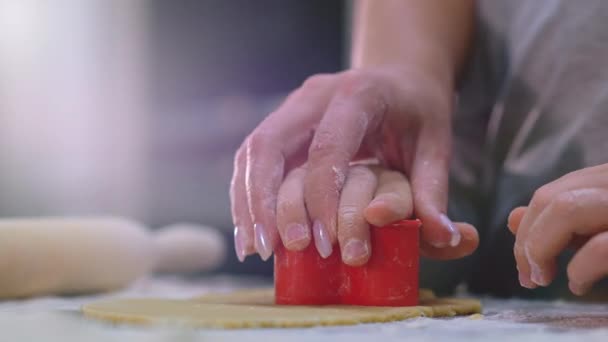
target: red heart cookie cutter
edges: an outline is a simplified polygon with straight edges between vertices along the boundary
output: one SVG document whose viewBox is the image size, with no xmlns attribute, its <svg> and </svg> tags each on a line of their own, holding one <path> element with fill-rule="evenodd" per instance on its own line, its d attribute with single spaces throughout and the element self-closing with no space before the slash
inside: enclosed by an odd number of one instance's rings
<svg viewBox="0 0 608 342">
<path fill-rule="evenodd" d="M 336 246 L 330 256 L 324 259 L 318 254 L 313 242 L 305 250 L 296 252 L 286 250 L 282 245 L 276 249 L 274 261 L 275 300 L 276 304 L 301 305 L 334 305 L 338 304 L 349 305 L 380 306 L 410 306 L 418 304 L 419 237 L 421 222 L 417 220 L 404 220 L 382 227 L 371 227 L 370 233 L 372 254 L 367 264 L 359 267 L 348 266 L 341 261 L 339 250 Z"/>
</svg>

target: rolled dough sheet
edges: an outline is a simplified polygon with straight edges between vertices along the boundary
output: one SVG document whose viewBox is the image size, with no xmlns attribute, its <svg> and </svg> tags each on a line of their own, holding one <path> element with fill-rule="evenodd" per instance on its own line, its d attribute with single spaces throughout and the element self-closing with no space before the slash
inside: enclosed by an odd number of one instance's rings
<svg viewBox="0 0 608 342">
<path fill-rule="evenodd" d="M 436 298 L 431 291 L 425 290 L 420 291 L 420 305 L 413 307 L 370 307 L 348 306 L 295 306 L 275 305 L 273 289 L 261 289 L 259 290 L 246 290 L 223 294 L 213 294 L 186 300 L 154 299 L 122 299 L 96 302 L 83 306 L 82 310 L 86 316 L 116 323 L 122 323 L 152 325 L 173 325 L 193 327 L 232 329 L 247 328 L 305 327 L 343 325 L 397 321 L 418 317 L 445 317 L 478 313 L 482 310 L 480 301 L 469 299 L 446 299 Z"/>
</svg>

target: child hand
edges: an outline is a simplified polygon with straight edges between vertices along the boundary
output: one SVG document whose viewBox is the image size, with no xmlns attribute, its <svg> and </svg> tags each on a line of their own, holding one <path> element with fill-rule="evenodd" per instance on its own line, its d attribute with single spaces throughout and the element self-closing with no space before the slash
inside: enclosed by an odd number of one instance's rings
<svg viewBox="0 0 608 342">
<path fill-rule="evenodd" d="M 410 185 L 405 176 L 401 173 L 377 166 L 356 165 L 349 168 L 340 197 L 337 218 L 338 243 L 343 261 L 347 264 L 354 266 L 365 264 L 372 253 L 369 238 L 369 224 L 380 227 L 402 219 L 411 218 L 413 211 L 413 202 Z M 332 253 L 333 247 L 328 237 L 323 237 L 317 226 L 311 226 L 305 205 L 304 192 L 304 182 L 306 171 L 305 166 L 290 172 L 281 186 L 278 194 L 277 211 L 277 224 L 280 237 L 286 248 L 292 250 L 301 250 L 307 247 L 313 239 L 313 235 L 317 236 L 315 240 L 316 247 L 322 256 L 327 257 Z M 475 228 L 468 224 L 458 223 L 456 225 L 463 237 L 462 242 L 454 247 L 436 248 L 422 241 L 421 244 L 422 254 L 440 259 L 457 258 L 470 254 L 477 247 L 478 237 Z"/>
<path fill-rule="evenodd" d="M 509 217 L 508 227 L 516 237 L 514 251 L 521 285 L 528 288 L 549 285 L 556 276 L 556 258 L 565 248 L 572 247 L 578 250 L 567 268 L 570 290 L 577 295 L 581 295 L 588 291 L 594 283 L 608 274 L 608 265 L 606 261 L 608 257 L 608 163 L 599 166 L 582 169 L 566 175 L 538 189 L 527 207 L 520 207 L 513 210 Z"/>
</svg>

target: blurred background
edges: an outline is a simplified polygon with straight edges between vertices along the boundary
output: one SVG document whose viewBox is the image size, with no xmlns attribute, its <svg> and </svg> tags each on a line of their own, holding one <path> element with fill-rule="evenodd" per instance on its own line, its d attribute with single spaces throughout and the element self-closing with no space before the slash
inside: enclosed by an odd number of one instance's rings
<svg viewBox="0 0 608 342">
<path fill-rule="evenodd" d="M 243 139 L 265 115 L 275 108 L 283 97 L 310 75 L 321 72 L 334 72 L 344 68 L 348 49 L 348 3 L 343 1 L 225 0 L 57 0 L 0 0 L 0 217 L 21 216 L 111 214 L 135 218 L 153 227 L 184 221 L 210 225 L 222 230 L 230 244 L 232 231 L 228 194 L 233 154 Z M 240 266 L 232 253 L 221 271 L 269 273 L 272 265 L 260 263 L 257 256 Z"/>
</svg>

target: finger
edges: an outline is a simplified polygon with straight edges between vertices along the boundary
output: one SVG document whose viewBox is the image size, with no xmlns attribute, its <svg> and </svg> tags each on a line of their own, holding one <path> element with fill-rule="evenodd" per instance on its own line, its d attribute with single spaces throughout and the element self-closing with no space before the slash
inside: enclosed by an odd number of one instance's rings
<svg viewBox="0 0 608 342">
<path fill-rule="evenodd" d="M 510 214 L 508 218 L 508 227 L 511 232 L 515 235 L 518 233 L 521 222 L 527 210 L 527 207 L 521 206 L 522 207 L 515 208 Z M 517 266 L 520 285 L 527 288 L 535 288 L 536 284 L 532 281 L 529 272 L 525 273 L 525 268 L 521 268 Z M 523 263 L 522 258 L 523 258 L 522 253 L 516 251 L 514 246 L 514 255 L 516 260 L 516 264 Z"/>
<path fill-rule="evenodd" d="M 313 128 L 323 114 L 329 100 L 335 77 L 329 76 L 317 76 L 310 79 L 299 89 L 289 96 L 279 109 L 270 115 L 259 126 L 248 138 L 245 143 L 246 158 L 245 177 L 245 190 L 250 219 L 253 224 L 254 245 L 263 260 L 268 260 L 279 238 L 276 226 L 276 204 L 279 187 L 283 179 L 286 164 L 291 164 L 303 146 L 307 146 L 310 141 Z"/>
<path fill-rule="evenodd" d="M 575 255 L 570 262 L 567 269 L 569 280 L 569 287 L 574 294 L 578 295 L 582 295 L 588 291 L 592 286 L 596 282 L 608 274 L 608 264 L 604 261 L 608 259 L 608 232 L 603 232 L 596 235 L 587 242 Z"/>
<path fill-rule="evenodd" d="M 247 161 L 245 183 L 246 187 L 247 201 L 253 225 L 255 249 L 263 260 L 267 260 L 271 256 L 279 237 L 276 227 L 276 212 L 277 194 L 283 178 L 284 166 L 285 160 L 281 152 L 274 149 L 270 146 L 270 141 L 266 141 L 259 138 L 254 141 L 248 140 L 247 145 L 246 159 Z"/>
<path fill-rule="evenodd" d="M 525 243 L 528 239 L 530 228 L 533 222 L 535 222 L 538 216 L 550 202 L 560 191 L 567 191 L 568 187 L 578 182 L 575 178 L 564 176 L 557 180 L 543 186 L 536 190 L 528 206 L 523 215 L 517 228 L 516 239 L 513 250 L 518 272 L 519 281 L 522 287 L 533 289 L 539 285 L 532 280 L 532 269 L 527 257 Z"/>
<path fill-rule="evenodd" d="M 364 166 L 355 166 L 350 168 L 340 198 L 338 214 L 338 237 L 342 258 L 345 263 L 352 266 L 357 266 L 365 264 L 368 260 L 371 254 L 371 250 L 369 226 L 363 215 L 363 211 L 371 201 L 377 186 L 377 180 L 375 174 L 368 168 Z"/>
<path fill-rule="evenodd" d="M 340 194 L 350 162 L 360 147 L 367 130 L 371 127 L 378 124 L 378 118 L 384 115 L 385 108 L 380 89 L 363 78 L 347 73 L 342 87 L 338 89 L 316 131 L 309 151 L 308 170 L 305 182 L 305 200 L 310 218 L 313 223 L 313 233 L 316 247 L 323 258 L 329 256 L 337 237 L 337 212 Z"/>
<path fill-rule="evenodd" d="M 519 226 L 527 208 L 528 207 L 518 207 L 513 210 L 510 215 L 508 219 L 508 225 L 510 230 L 513 234 L 517 233 Z M 569 249 L 577 250 L 585 244 L 589 239 L 588 237 L 584 236 L 575 236 L 572 241 L 568 245 Z"/>
<path fill-rule="evenodd" d="M 525 249 L 523 243 L 528 240 L 528 236 L 531 226 L 536 220 L 540 214 L 551 201 L 560 194 L 572 190 L 583 188 L 608 185 L 608 181 L 605 176 L 600 173 L 597 168 L 587 168 L 566 175 L 536 190 L 524 215 L 518 227 L 514 249 L 514 253 L 519 273 L 520 282 L 524 287 L 533 288 L 537 285 L 531 278 L 531 268 L 527 258 Z"/>
<path fill-rule="evenodd" d="M 603 165 L 590 167 L 568 173 L 554 181 L 543 186 L 534 193 L 524 217 L 520 221 L 519 226 L 523 225 L 527 226 L 536 219 L 536 218 L 544 208 L 553 198 L 561 193 L 571 190 L 583 188 L 600 187 L 604 187 L 608 186 L 608 179 L 603 175 L 608 166 Z"/>
<path fill-rule="evenodd" d="M 234 236 L 235 250 L 238 260 L 243 262 L 246 256 L 255 253 L 253 238 L 253 226 L 250 217 L 247 200 L 245 185 L 245 170 L 246 166 L 245 153 L 244 149 L 240 148 L 236 154 L 234 162 L 234 169 L 230 187 L 231 210 L 234 226 Z"/>
<path fill-rule="evenodd" d="M 522 206 L 514 209 L 513 209 L 509 215 L 508 220 L 508 224 L 507 224 L 509 229 L 513 234 L 517 234 L 518 229 L 522 219 L 528 207 Z"/>
<path fill-rule="evenodd" d="M 477 231 L 472 225 L 465 223 L 455 223 L 456 228 L 458 229 L 462 237 L 461 243 L 454 247 L 448 247 L 438 248 L 433 246 L 427 242 L 421 240 L 421 255 L 429 258 L 441 260 L 446 260 L 462 258 L 471 254 L 475 251 L 479 243 L 479 239 Z"/>
<path fill-rule="evenodd" d="M 409 183 L 405 176 L 402 173 L 381 168 L 376 170 L 376 174 L 378 179 L 378 185 L 372 202 L 364 209 L 364 215 L 367 222 L 377 227 L 381 227 L 402 219 L 411 218 L 413 211 L 413 204 L 411 190 Z"/>
<path fill-rule="evenodd" d="M 446 215 L 448 190 L 448 178 L 451 143 L 451 133 L 448 125 L 440 123 L 421 128 L 411 174 L 415 213 L 424 223 L 422 230 L 422 239 L 435 247 L 440 248 L 449 246 L 454 247 L 460 243 L 461 237 L 460 232 Z"/>
<path fill-rule="evenodd" d="M 307 147 L 310 143 L 314 129 L 319 123 L 324 114 L 331 99 L 339 79 L 339 75 L 329 75 L 319 74 L 308 78 L 302 85 L 302 86 L 288 96 L 279 108 L 266 117 L 256 130 L 256 133 L 270 136 L 276 141 L 281 141 L 280 147 L 284 154 L 290 156 L 300 150 L 303 145 Z"/>
<path fill-rule="evenodd" d="M 278 230 L 283 243 L 287 249 L 297 251 L 305 249 L 309 245 L 311 238 L 310 228 L 304 201 L 304 195 L 303 191 L 305 172 L 305 168 L 296 168 L 289 173 L 283 182 L 279 190 L 277 206 L 277 220 Z"/>
<path fill-rule="evenodd" d="M 516 262 L 516 269 L 517 267 L 519 281 L 521 286 L 530 289 L 535 289 L 538 285 L 531 280 L 531 271 L 529 263 L 528 263 L 524 247 L 523 247 L 521 242 L 522 238 L 520 237 L 521 233 L 521 229 L 516 236 L 516 242 L 513 248 L 514 257 Z M 518 243 L 517 241 L 521 241 Z"/>
<path fill-rule="evenodd" d="M 523 241 L 526 257 L 531 269 L 531 280 L 538 285 L 547 286 L 555 278 L 556 258 L 574 239 L 578 235 L 594 235 L 605 230 L 608 222 L 608 190 L 594 188 L 592 189 L 581 189 L 568 191 L 556 196 L 552 202 L 542 211 L 530 228 L 526 241 Z"/>
</svg>

